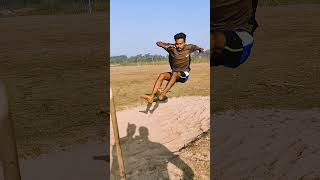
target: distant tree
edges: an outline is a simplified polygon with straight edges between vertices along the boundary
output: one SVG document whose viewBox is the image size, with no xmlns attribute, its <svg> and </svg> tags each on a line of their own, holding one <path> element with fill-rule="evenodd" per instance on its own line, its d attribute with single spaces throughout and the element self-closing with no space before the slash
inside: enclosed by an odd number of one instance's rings
<svg viewBox="0 0 320 180">
<path fill-rule="evenodd" d="M 160 61 L 167 61 L 169 57 L 169 55 L 159 55 L 157 54 L 153 55 L 149 53 L 143 55 L 141 54 L 140 54 L 133 56 L 127 57 L 126 55 L 112 56 L 110 59 L 110 63 L 113 64 L 143 64 L 148 63 L 153 64 Z M 199 61 L 204 58 L 209 58 L 210 54 L 210 52 L 211 51 L 207 50 L 200 54 L 198 53 L 194 53 L 193 52 L 192 57 L 194 60 L 199 60 Z"/>
</svg>

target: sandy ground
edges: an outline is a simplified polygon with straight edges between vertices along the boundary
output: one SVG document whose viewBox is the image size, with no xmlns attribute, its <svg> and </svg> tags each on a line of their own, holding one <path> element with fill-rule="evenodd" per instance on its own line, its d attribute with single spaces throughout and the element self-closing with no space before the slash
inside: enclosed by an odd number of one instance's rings
<svg viewBox="0 0 320 180">
<path fill-rule="evenodd" d="M 155 103 L 151 106 L 145 105 L 123 111 L 117 113 L 118 118 L 119 130 L 122 146 L 125 162 L 126 173 L 128 178 L 133 180 L 162 179 L 179 179 L 183 177 L 187 179 L 192 179 L 192 173 L 196 179 L 200 179 L 205 175 L 209 179 L 209 174 L 202 174 L 193 170 L 197 167 L 192 167 L 193 163 L 186 163 L 179 155 L 179 151 L 187 145 L 195 140 L 201 135 L 209 130 L 210 126 L 210 101 L 209 97 L 202 97 L 193 96 L 189 97 L 169 98 L 167 102 L 159 104 Z M 111 166 L 111 179 L 119 179 L 118 174 L 118 167 L 114 145 L 113 130 L 110 128 L 110 140 L 111 144 L 110 148 Z M 207 158 L 211 157 L 208 154 Z"/>
<path fill-rule="evenodd" d="M 69 146 L 66 151 L 53 152 L 46 154 L 41 155 L 34 159 L 22 160 L 20 162 L 21 175 L 23 180 L 40 180 L 44 179 L 49 180 L 88 180 L 92 179 L 97 180 L 105 180 L 109 178 L 108 171 L 108 164 L 105 159 L 108 151 L 107 147 L 107 143 L 104 142 L 99 144 L 95 142 L 88 142 L 85 144 L 81 144 Z"/>
<path fill-rule="evenodd" d="M 214 164 L 216 164 L 216 171 L 211 173 L 216 174 L 218 179 L 270 179 L 277 180 L 320 179 L 320 109 L 300 110 L 291 110 L 265 109 L 263 110 L 244 110 L 240 112 L 229 112 L 215 115 L 216 127 L 214 131 L 216 136 L 214 146 L 217 147 L 214 151 Z"/>
<path fill-rule="evenodd" d="M 22 180 L 74 180 L 72 179 L 81 180 L 105 180 L 109 178 L 108 171 L 109 165 L 105 159 L 108 152 L 107 143 L 104 142 L 99 144 L 95 142 L 88 142 L 85 144 L 81 144 L 73 145 L 66 147 L 64 151 L 51 152 L 47 154 L 43 154 L 35 158 L 31 159 L 24 159 L 20 160 L 20 164 L 21 174 Z M 0 161 L 0 180 L 6 180 L 3 178 L 2 165 Z"/>
</svg>

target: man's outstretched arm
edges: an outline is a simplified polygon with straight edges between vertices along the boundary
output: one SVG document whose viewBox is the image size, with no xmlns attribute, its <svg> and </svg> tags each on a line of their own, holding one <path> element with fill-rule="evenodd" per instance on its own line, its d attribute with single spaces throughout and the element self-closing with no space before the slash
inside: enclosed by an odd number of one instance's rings
<svg viewBox="0 0 320 180">
<path fill-rule="evenodd" d="M 175 47 L 174 44 L 167 43 L 160 41 L 155 44 L 158 44 L 156 45 L 165 49 L 174 48 Z"/>
<path fill-rule="evenodd" d="M 199 47 L 196 45 L 191 44 L 190 47 L 191 54 L 192 53 L 196 51 L 199 51 L 197 52 L 201 53 L 205 50 L 204 49 Z"/>
</svg>

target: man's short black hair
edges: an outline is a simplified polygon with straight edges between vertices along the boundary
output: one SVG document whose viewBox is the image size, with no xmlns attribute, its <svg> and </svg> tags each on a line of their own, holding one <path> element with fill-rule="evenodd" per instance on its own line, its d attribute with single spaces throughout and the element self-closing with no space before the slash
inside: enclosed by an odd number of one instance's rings
<svg viewBox="0 0 320 180">
<path fill-rule="evenodd" d="M 184 39 L 184 43 L 186 40 L 186 34 L 185 34 L 181 32 L 182 33 L 179 33 L 175 35 L 174 34 L 174 38 L 175 40 L 180 39 Z"/>
</svg>

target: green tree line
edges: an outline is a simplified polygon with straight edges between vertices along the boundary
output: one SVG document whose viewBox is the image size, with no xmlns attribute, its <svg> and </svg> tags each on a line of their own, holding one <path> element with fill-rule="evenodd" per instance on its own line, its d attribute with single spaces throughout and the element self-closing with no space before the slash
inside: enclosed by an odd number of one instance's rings
<svg viewBox="0 0 320 180">
<path fill-rule="evenodd" d="M 113 56 L 110 57 L 110 64 L 126 65 L 133 64 L 160 64 L 168 61 L 168 55 L 164 56 L 165 55 L 151 55 L 150 53 L 142 55 L 143 54 L 139 54 L 135 56 L 131 56 L 129 57 L 125 55 Z M 200 62 L 208 61 L 210 56 L 210 52 L 211 51 L 207 50 L 202 53 L 193 53 L 191 56 L 193 61 Z"/>
</svg>

